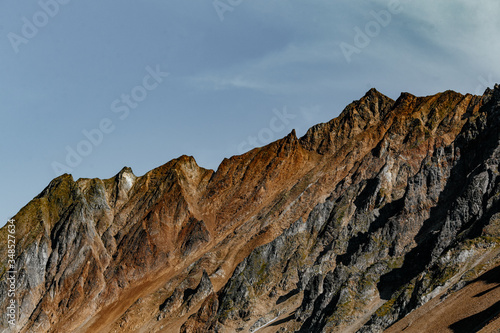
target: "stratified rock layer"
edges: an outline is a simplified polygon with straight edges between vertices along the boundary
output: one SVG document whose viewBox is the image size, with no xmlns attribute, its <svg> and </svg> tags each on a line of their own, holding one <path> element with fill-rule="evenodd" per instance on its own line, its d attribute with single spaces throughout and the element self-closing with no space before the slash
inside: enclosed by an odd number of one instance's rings
<svg viewBox="0 0 500 333">
<path fill-rule="evenodd" d="M 111 179 L 74 179 L 67 174 L 57 178 L 14 217 L 16 221 L 19 319 L 15 331 L 26 332 L 283 332 L 381 332 L 416 309 L 425 309 L 432 299 L 450 297 L 445 309 L 451 309 L 460 289 L 500 263 L 500 133 L 500 86 L 480 96 L 464 95 L 449 91 L 428 97 L 417 97 L 404 92 L 395 102 L 372 88 L 363 98 L 350 104 L 335 120 L 311 127 L 301 139 L 293 132 L 281 140 L 223 161 L 217 171 L 200 168 L 192 157 L 183 156 L 137 178 L 128 167 Z M 0 308 L 5 311 L 8 301 L 5 276 L 7 247 L 4 243 L 0 247 L 1 259 Z M 494 304 L 481 302 L 486 312 L 477 326 L 488 328 L 497 326 Z M 0 237 L 6 238 L 7 228 L 2 228 Z M 2 328 L 7 328 L 6 318 L 2 318 Z"/>
</svg>

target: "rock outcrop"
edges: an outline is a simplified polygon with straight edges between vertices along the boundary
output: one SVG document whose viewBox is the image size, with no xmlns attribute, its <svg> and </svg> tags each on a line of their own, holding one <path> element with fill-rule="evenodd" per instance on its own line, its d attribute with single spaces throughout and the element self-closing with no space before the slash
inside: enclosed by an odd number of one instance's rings
<svg viewBox="0 0 500 333">
<path fill-rule="evenodd" d="M 216 171 L 200 168 L 192 157 L 183 156 L 138 177 L 127 167 L 111 179 L 73 179 L 69 174 L 57 178 L 16 215 L 16 253 L 18 321 L 14 329 L 2 318 L 1 328 L 22 332 L 335 332 L 381 332 L 437 299 L 448 299 L 447 308 L 453 308 L 454 295 L 500 264 L 500 89 L 498 85 L 481 96 L 463 95 L 451 91 L 420 98 L 404 92 L 395 102 L 372 88 L 358 101 L 351 103 L 336 119 L 312 127 L 299 139 L 293 131 L 283 139 L 223 161 Z M 7 245 L 0 245 L 1 258 L 0 309 L 7 309 Z M 477 327 L 500 327 L 494 300 L 478 304 L 478 311 L 489 310 Z M 6 226 L 0 230 L 0 237 L 7 239 Z"/>
</svg>

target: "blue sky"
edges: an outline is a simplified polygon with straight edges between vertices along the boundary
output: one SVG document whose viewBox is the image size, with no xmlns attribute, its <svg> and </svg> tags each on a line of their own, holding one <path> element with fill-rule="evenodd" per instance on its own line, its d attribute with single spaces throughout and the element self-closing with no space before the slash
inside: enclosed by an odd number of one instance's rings
<svg viewBox="0 0 500 333">
<path fill-rule="evenodd" d="M 124 166 L 130 166 L 138 176 L 183 154 L 193 155 L 201 166 L 216 169 L 222 159 L 285 136 L 294 128 L 300 136 L 312 125 L 332 119 L 350 102 L 359 98 L 372 86 L 394 99 L 404 90 L 417 95 L 427 95 L 450 89 L 465 93 L 482 93 L 486 87 L 500 80 L 500 19 L 500 3 L 495 0 L 464 1 L 353 1 L 191 0 L 107 1 L 47 0 L 28 2 L 5 0 L 0 3 L 0 101 L 1 105 L 0 140 L 0 216 L 2 224 L 41 191 L 54 178 L 65 170 L 76 178 L 111 178 Z"/>
</svg>

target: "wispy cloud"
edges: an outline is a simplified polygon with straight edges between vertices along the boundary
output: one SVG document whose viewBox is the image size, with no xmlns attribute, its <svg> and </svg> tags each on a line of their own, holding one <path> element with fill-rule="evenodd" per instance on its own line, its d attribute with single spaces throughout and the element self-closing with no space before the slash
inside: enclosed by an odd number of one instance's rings
<svg viewBox="0 0 500 333">
<path fill-rule="evenodd" d="M 256 90 L 271 94 L 304 92 L 309 84 L 315 84 L 317 90 L 327 87 L 331 88 L 337 81 L 327 69 L 333 70 L 335 66 L 342 61 L 338 52 L 336 43 L 325 41 L 315 43 L 299 44 L 293 43 L 278 51 L 274 51 L 257 58 L 230 67 L 223 70 L 215 71 L 209 70 L 187 79 L 190 83 L 199 88 L 219 90 L 224 89 L 240 88 Z"/>
<path fill-rule="evenodd" d="M 263 13 L 277 19 L 278 15 L 273 13 L 269 8 L 284 11 L 290 18 L 283 24 L 288 29 L 296 29 L 290 33 L 295 39 L 280 49 L 267 52 L 263 49 L 259 55 L 241 62 L 236 62 L 227 68 L 215 70 L 207 69 L 187 79 L 195 88 L 221 90 L 228 89 L 247 89 L 269 94 L 281 94 L 312 93 L 319 90 L 336 89 L 344 90 L 346 84 L 357 85 L 372 84 L 382 89 L 386 86 L 392 86 L 394 91 L 417 89 L 423 93 L 443 89 L 471 90 L 477 84 L 476 77 L 481 74 L 500 74 L 500 67 L 495 60 L 500 49 L 496 31 L 500 31 L 500 3 L 490 0 L 471 2 L 464 0 L 450 2 L 425 0 L 417 2 L 401 1 L 403 11 L 391 23 L 356 59 L 351 65 L 346 65 L 338 45 L 344 40 L 352 39 L 355 33 L 353 29 L 356 25 L 362 26 L 370 17 L 369 12 L 386 9 L 388 1 L 378 0 L 369 4 L 345 6 L 350 15 L 325 21 L 322 12 L 315 18 L 321 22 L 321 33 L 315 34 L 315 20 L 305 25 L 295 7 L 275 4 L 267 6 L 258 1 L 252 5 L 237 8 L 240 10 L 255 11 L 248 14 Z M 333 16 L 332 6 L 325 6 L 323 2 L 306 6 L 300 2 L 304 11 L 316 6 Z M 294 20 L 301 23 L 294 28 L 291 24 Z"/>
</svg>

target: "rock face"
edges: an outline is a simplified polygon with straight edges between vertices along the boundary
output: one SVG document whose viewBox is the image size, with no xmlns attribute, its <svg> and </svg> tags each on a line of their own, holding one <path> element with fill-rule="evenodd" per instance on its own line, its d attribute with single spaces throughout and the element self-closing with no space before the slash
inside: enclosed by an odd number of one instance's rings
<svg viewBox="0 0 500 333">
<path fill-rule="evenodd" d="M 500 265 L 500 86 L 495 86 L 482 96 L 463 95 L 450 91 L 422 98 L 404 92 L 395 102 L 373 89 L 329 122 L 311 127 L 301 139 L 294 132 L 269 145 L 223 161 L 216 171 L 200 168 L 192 157 L 183 156 L 137 178 L 128 167 L 110 179 L 73 179 L 69 174 L 57 178 L 15 216 L 18 325 L 11 328 L 3 316 L 1 329 L 23 332 L 294 332 L 381 332 L 435 299 L 451 297 L 480 275 Z M 0 245 L 0 309 L 4 314 L 9 301 L 7 293 L 7 242 Z M 477 305 L 491 312 L 476 327 L 500 327 L 495 302 Z M 0 229 L 2 240 L 7 238 L 7 227 Z M 450 300 L 446 308 L 454 308 Z"/>
</svg>

